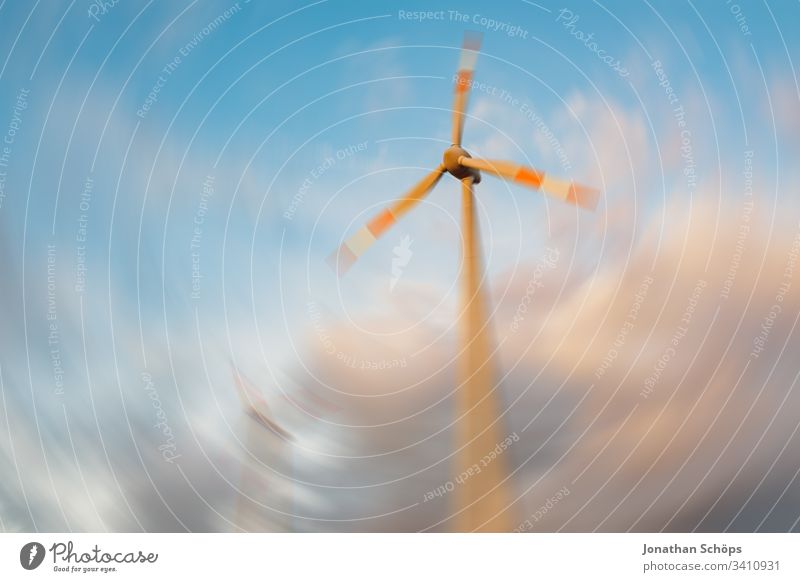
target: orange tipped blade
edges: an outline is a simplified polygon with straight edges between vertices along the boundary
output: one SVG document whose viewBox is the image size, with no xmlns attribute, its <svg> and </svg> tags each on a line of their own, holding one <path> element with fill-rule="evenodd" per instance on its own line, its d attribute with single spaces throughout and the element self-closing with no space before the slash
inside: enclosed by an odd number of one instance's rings
<svg viewBox="0 0 800 582">
<path fill-rule="evenodd" d="M 482 36 L 478 33 L 467 33 L 464 38 L 459 65 L 455 80 L 455 90 L 453 110 L 452 144 L 461 145 L 465 115 L 469 91 L 472 85 L 472 77 L 480 48 Z"/>
<path fill-rule="evenodd" d="M 370 246 L 405 214 L 417 205 L 433 188 L 441 177 L 446 169 L 441 165 L 425 177 L 394 204 L 381 212 L 342 243 L 338 249 L 327 258 L 328 265 L 341 277 Z"/>
<path fill-rule="evenodd" d="M 520 184 L 530 188 L 542 191 L 550 196 L 585 209 L 594 211 L 599 201 L 599 190 L 578 184 L 572 181 L 559 180 L 543 172 L 511 162 L 479 159 L 465 157 L 461 159 L 461 164 Z"/>
</svg>

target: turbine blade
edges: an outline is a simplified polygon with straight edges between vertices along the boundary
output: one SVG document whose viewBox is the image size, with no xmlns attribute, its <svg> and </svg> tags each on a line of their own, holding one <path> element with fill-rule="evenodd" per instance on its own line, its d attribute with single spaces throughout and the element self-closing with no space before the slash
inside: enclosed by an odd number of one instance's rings
<svg viewBox="0 0 800 582">
<path fill-rule="evenodd" d="M 452 125 L 452 141 L 454 145 L 461 145 L 465 115 L 469 92 L 472 82 L 472 77 L 481 43 L 481 35 L 477 33 L 467 33 L 464 38 L 458 70 L 456 75 Z"/>
<path fill-rule="evenodd" d="M 459 161 L 464 166 L 476 169 L 520 184 L 543 192 L 553 197 L 588 210 L 594 211 L 599 201 L 599 191 L 595 189 L 575 183 L 575 182 L 556 179 L 543 172 L 511 162 L 462 157 Z"/>
<path fill-rule="evenodd" d="M 342 276 L 367 249 L 401 217 L 417 205 L 434 187 L 445 171 L 444 165 L 440 165 L 412 188 L 398 201 L 380 213 L 341 244 L 339 248 L 328 257 L 327 262 L 338 276 Z"/>
<path fill-rule="evenodd" d="M 233 372 L 234 384 L 243 407 L 248 415 L 261 425 L 281 437 L 287 440 L 292 440 L 292 436 L 270 418 L 270 411 L 266 401 L 254 384 L 246 377 L 232 364 Z"/>
</svg>

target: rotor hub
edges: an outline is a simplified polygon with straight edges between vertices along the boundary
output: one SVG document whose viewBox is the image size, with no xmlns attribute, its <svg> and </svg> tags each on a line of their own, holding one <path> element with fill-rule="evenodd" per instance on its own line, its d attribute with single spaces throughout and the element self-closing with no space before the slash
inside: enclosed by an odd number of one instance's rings
<svg viewBox="0 0 800 582">
<path fill-rule="evenodd" d="M 453 145 L 444 152 L 443 163 L 447 171 L 456 178 L 460 180 L 472 176 L 475 183 L 479 183 L 481 179 L 480 173 L 475 169 L 464 166 L 459 161 L 462 157 L 471 158 L 470 154 L 466 150 L 457 145 Z"/>
</svg>

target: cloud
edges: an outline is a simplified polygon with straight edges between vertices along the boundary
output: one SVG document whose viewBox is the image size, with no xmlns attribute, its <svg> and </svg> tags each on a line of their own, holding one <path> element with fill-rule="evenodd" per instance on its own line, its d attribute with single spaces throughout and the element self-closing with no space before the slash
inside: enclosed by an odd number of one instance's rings
<svg viewBox="0 0 800 582">
<path fill-rule="evenodd" d="M 509 326 L 529 282 L 521 272 L 498 302 L 493 324 L 498 341 L 503 403 L 511 406 L 505 419 L 507 428 L 522 437 L 513 447 L 514 489 L 520 497 L 519 522 L 531 521 L 530 529 L 583 531 L 724 530 L 783 530 L 796 527 L 783 516 L 798 501 L 793 494 L 780 495 L 799 467 L 796 457 L 787 453 L 796 443 L 795 371 L 787 356 L 796 341 L 791 335 L 798 299 L 785 295 L 782 314 L 769 333 L 770 350 L 756 359 L 750 356 L 762 322 L 769 314 L 795 242 L 798 225 L 783 222 L 771 232 L 765 220 L 753 218 L 741 258 L 735 256 L 742 217 L 726 211 L 716 232 L 707 228 L 718 212 L 711 203 L 697 205 L 690 215 L 675 203 L 661 219 L 671 224 L 664 239 L 646 238 L 635 250 L 630 263 L 610 262 L 593 278 L 578 285 L 572 284 L 566 259 L 546 275 L 517 334 Z M 330 326 L 330 336 L 346 360 L 327 353 L 312 337 L 304 360 L 313 377 L 306 380 L 347 412 L 340 417 L 339 439 L 352 444 L 354 454 L 326 470 L 327 480 L 344 475 L 350 491 L 331 493 L 339 520 L 358 517 L 356 522 L 316 523 L 321 529 L 433 529 L 452 510 L 447 498 L 418 504 L 426 492 L 453 477 L 447 472 L 454 443 L 451 429 L 456 339 L 452 332 L 421 328 L 400 333 L 412 323 L 386 315 L 381 339 L 348 323 Z M 358 369 L 362 362 L 389 361 L 406 359 L 409 367 L 382 371 Z M 564 486 L 571 492 L 543 516 L 535 513 Z M 364 518 L 367 506 L 376 516 L 398 511 L 391 517 Z M 721 295 L 731 277 L 734 284 Z"/>
</svg>

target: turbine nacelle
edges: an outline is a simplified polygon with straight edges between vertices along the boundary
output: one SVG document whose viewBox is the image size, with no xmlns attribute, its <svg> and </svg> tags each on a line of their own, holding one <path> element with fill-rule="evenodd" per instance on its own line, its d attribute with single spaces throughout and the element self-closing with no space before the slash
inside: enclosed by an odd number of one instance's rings
<svg viewBox="0 0 800 582">
<path fill-rule="evenodd" d="M 443 157 L 443 164 L 447 172 L 448 172 L 456 178 L 460 180 L 471 176 L 476 184 L 481 181 L 481 175 L 479 170 L 465 166 L 461 161 L 465 158 L 471 158 L 471 155 L 464 149 L 458 145 L 454 144 L 445 151 Z"/>
<path fill-rule="evenodd" d="M 474 158 L 461 146 L 468 98 L 480 44 L 480 36 L 468 34 L 465 37 L 454 85 L 454 95 L 451 146 L 445 150 L 441 164 L 414 186 L 401 198 L 380 212 L 343 242 L 328 258 L 328 262 L 339 276 L 344 274 L 362 254 L 407 213 L 418 206 L 439 181 L 444 174 L 448 173 L 463 183 L 469 182 L 469 189 L 481 181 L 482 172 L 541 192 L 556 199 L 585 209 L 594 210 L 598 202 L 600 192 L 576 183 L 572 180 L 560 180 L 542 171 L 509 161 Z"/>
</svg>

